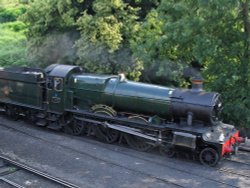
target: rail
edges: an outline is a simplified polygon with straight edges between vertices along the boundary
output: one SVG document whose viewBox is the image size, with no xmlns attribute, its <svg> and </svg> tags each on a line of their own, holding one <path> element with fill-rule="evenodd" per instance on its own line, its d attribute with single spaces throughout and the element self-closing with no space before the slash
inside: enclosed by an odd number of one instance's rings
<svg viewBox="0 0 250 188">
<path fill-rule="evenodd" d="M 8 163 L 19 168 L 27 171 L 44 178 L 68 188 L 80 188 L 80 187 L 64 180 L 57 177 L 52 176 L 43 172 L 33 168 L 26 165 L 13 160 L 1 155 L 0 154 L 0 159 L 7 162 Z M 22 186 L 17 184 L 3 177 L 1 177 L 0 180 L 5 182 L 15 187 L 22 188 L 24 187 Z"/>
</svg>

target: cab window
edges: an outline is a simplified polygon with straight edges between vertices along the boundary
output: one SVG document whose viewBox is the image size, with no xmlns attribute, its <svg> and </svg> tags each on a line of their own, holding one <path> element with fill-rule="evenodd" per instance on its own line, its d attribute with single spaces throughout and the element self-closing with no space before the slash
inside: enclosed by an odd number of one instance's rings
<svg viewBox="0 0 250 188">
<path fill-rule="evenodd" d="M 47 82 L 47 88 L 50 90 L 52 90 L 54 85 L 53 82 L 53 77 L 48 77 Z"/>
<path fill-rule="evenodd" d="M 54 90 L 57 91 L 62 91 L 63 89 L 63 78 L 54 78 Z"/>
</svg>

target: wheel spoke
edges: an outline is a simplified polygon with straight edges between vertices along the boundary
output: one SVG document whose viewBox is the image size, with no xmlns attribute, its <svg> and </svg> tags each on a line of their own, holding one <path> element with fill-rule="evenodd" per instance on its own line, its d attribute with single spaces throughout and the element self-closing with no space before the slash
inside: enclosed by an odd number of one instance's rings
<svg viewBox="0 0 250 188">
<path fill-rule="evenodd" d="M 106 141 L 108 143 L 112 143 L 116 142 L 119 138 L 120 136 L 120 132 L 112 129 L 101 126 L 96 126 L 95 131 L 96 136 L 100 139 Z M 113 116 L 113 114 L 102 109 L 99 111 L 97 110 L 93 113 L 100 114 L 109 116 Z"/>
<path fill-rule="evenodd" d="M 76 121 L 78 120 L 72 119 L 70 120 L 68 121 L 70 121 L 64 128 L 64 132 L 74 135 L 81 135 L 85 133 L 86 126 L 81 122 Z"/>
<path fill-rule="evenodd" d="M 200 161 L 203 165 L 214 166 L 218 163 L 219 159 L 219 157 L 218 153 L 215 149 L 211 148 L 206 148 L 202 150 L 200 154 Z"/>
<path fill-rule="evenodd" d="M 147 142 L 147 140 L 136 136 L 127 134 L 126 136 L 125 134 L 125 138 L 129 146 L 139 151 L 147 151 L 152 148 L 152 145 Z"/>
<path fill-rule="evenodd" d="M 165 155 L 163 156 L 168 156 L 170 158 L 174 157 L 176 154 L 175 150 L 171 147 L 169 146 L 161 146 L 159 149 L 160 154 Z"/>
<path fill-rule="evenodd" d="M 130 147 L 139 151 L 147 151 L 149 150 L 154 146 L 148 142 L 149 141 L 145 139 L 140 137 L 128 134 L 127 135 L 126 133 L 125 138 L 127 142 Z M 147 120 L 142 117 L 138 116 L 133 116 L 128 118 L 131 120 L 137 122 L 147 122 Z"/>
</svg>

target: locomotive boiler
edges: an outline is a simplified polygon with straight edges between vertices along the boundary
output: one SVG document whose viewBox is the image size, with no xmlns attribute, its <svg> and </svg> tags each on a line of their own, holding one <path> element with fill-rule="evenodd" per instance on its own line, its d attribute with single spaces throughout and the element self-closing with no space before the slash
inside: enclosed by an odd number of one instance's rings
<svg viewBox="0 0 250 188">
<path fill-rule="evenodd" d="M 222 106 L 219 93 L 205 92 L 202 89 L 202 80 L 198 78 L 192 79 L 192 89 L 184 89 L 186 90 L 169 88 L 155 85 L 129 81 L 123 75 L 115 76 L 103 76 L 83 74 L 79 75 L 72 75 L 70 79 L 70 87 L 75 94 L 74 105 L 80 108 L 90 108 L 97 104 L 104 104 L 113 108 L 118 111 L 129 112 L 135 114 L 143 114 L 148 116 L 152 116 L 156 115 L 170 121 L 175 120 L 173 121 L 187 120 L 187 125 L 192 125 L 192 121 L 198 121 L 207 125 L 213 125 L 218 119 L 218 115 Z"/>
<path fill-rule="evenodd" d="M 196 78 L 192 80 L 192 89 L 177 89 L 154 85 L 130 81 L 126 79 L 124 75 L 99 75 L 83 73 L 79 66 L 59 65 L 55 64 L 44 69 L 20 68 L 0 70 L 0 105 L 9 117 L 15 117 L 24 116 L 35 124 L 53 129 L 60 130 L 76 135 L 86 134 L 97 137 L 109 143 L 125 141 L 132 147 L 138 150 L 145 151 L 157 146 L 162 152 L 170 157 L 174 156 L 178 152 L 188 152 L 198 157 L 202 164 L 213 166 L 217 164 L 220 159 L 236 152 L 239 144 L 245 140 L 239 136 L 239 131 L 234 126 L 223 123 L 219 121 L 218 116 L 222 108 L 221 98 L 219 94 L 214 92 L 205 92 L 202 88 L 202 79 Z"/>
</svg>

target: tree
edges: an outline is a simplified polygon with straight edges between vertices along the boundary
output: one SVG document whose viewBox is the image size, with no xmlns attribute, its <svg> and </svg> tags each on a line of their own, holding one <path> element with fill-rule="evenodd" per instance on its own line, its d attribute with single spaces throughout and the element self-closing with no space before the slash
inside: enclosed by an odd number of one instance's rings
<svg viewBox="0 0 250 188">
<path fill-rule="evenodd" d="M 27 34 L 29 46 L 28 51 L 34 65 L 45 66 L 52 63 L 61 63 L 78 64 L 85 68 L 87 72 L 104 73 L 110 73 L 115 74 L 121 71 L 125 72 L 130 78 L 138 80 L 141 74 L 144 81 L 158 83 L 163 85 L 186 86 L 188 78 L 201 73 L 207 82 L 206 89 L 220 92 L 225 102 L 225 109 L 222 114 L 226 121 L 241 126 L 250 124 L 250 102 L 248 98 L 250 87 L 249 64 L 249 0 L 181 0 L 170 0 L 166 1 L 154 0 L 68 0 L 64 1 L 48 0 L 41 1 L 33 0 L 24 18 L 29 27 Z"/>
<path fill-rule="evenodd" d="M 77 59 L 76 54 L 76 49 L 74 48 L 74 44 L 75 40 L 79 38 L 79 32 L 77 31 L 77 27 L 75 23 L 77 18 L 80 14 L 80 11 L 85 8 L 87 11 L 89 1 L 85 1 L 83 4 L 81 0 L 63 1 L 45 0 L 43 1 L 35 0 L 34 2 L 30 3 L 30 7 L 26 13 L 22 18 L 29 27 L 27 34 L 28 42 L 28 54 L 32 65 L 40 66 L 44 67 L 50 64 L 63 62 L 64 63 L 73 63 Z"/>
<path fill-rule="evenodd" d="M 250 66 L 250 48 L 249 50 L 250 42 L 250 19 L 249 8 L 250 0 L 241 0 L 236 2 L 236 6 L 227 7 L 228 15 L 226 22 L 226 28 L 220 28 L 225 30 L 221 35 L 223 45 L 219 49 L 221 54 L 217 53 L 213 60 L 207 67 L 205 71 L 206 76 L 209 81 L 209 87 L 216 90 L 220 92 L 224 98 L 224 117 L 228 122 L 233 123 L 239 126 L 244 127 L 249 127 L 250 121 L 250 101 L 249 97 L 250 85 L 250 74 L 249 70 Z"/>
<path fill-rule="evenodd" d="M 18 4 L 17 5 L 18 1 L 4 0 L 6 1 L 0 1 L 0 67 L 11 66 L 19 66 L 24 65 L 27 63 L 26 56 L 26 39 L 25 34 L 24 34 L 27 28 L 25 24 L 23 22 L 19 21 L 18 22 L 18 17 L 23 14 L 24 14 L 26 10 L 26 6 Z"/>
<path fill-rule="evenodd" d="M 195 62 L 199 64 L 198 68 L 202 68 L 202 74 L 208 82 L 207 89 L 217 91 L 221 93 L 225 102 L 225 109 L 223 115 L 227 122 L 234 123 L 240 126 L 249 125 L 250 121 L 250 101 L 248 96 L 250 88 L 249 65 L 249 0 L 223 0 L 219 1 L 195 0 L 191 0 L 178 1 L 170 0 L 161 2 L 157 9 L 152 10 L 147 16 L 146 21 L 141 24 L 138 35 L 133 39 L 132 46 L 133 51 L 145 64 L 145 69 L 149 70 L 152 66 L 157 74 L 177 80 L 177 84 L 183 83 L 179 76 L 181 75 L 184 68 Z"/>
<path fill-rule="evenodd" d="M 126 73 L 132 79 L 138 79 L 143 68 L 142 64 L 134 57 L 129 47 L 129 40 L 134 33 L 137 26 L 137 13 L 139 9 L 133 7 L 121 0 L 112 0 L 108 1 L 102 0 L 74 0 L 60 1 L 50 0 L 40 1 L 36 0 L 30 4 L 30 8 L 23 18 L 29 26 L 29 30 L 27 34 L 29 45 L 29 56 L 33 65 L 44 66 L 54 63 L 60 63 L 77 64 L 82 66 L 89 72 L 94 72 L 114 74 L 121 71 Z"/>
<path fill-rule="evenodd" d="M 135 28 L 137 24 L 137 10 L 120 0 L 107 1 L 103 0 L 95 0 L 92 5 L 94 14 L 90 14 L 85 11 L 81 17 L 77 21 L 81 35 L 81 39 L 77 41 L 79 59 L 79 63 L 89 70 L 101 73 L 110 73 L 117 74 L 117 72 L 125 72 L 130 78 L 138 80 L 142 68 L 141 63 L 134 58 L 128 44 L 130 44 L 128 40 L 135 32 Z"/>
</svg>

